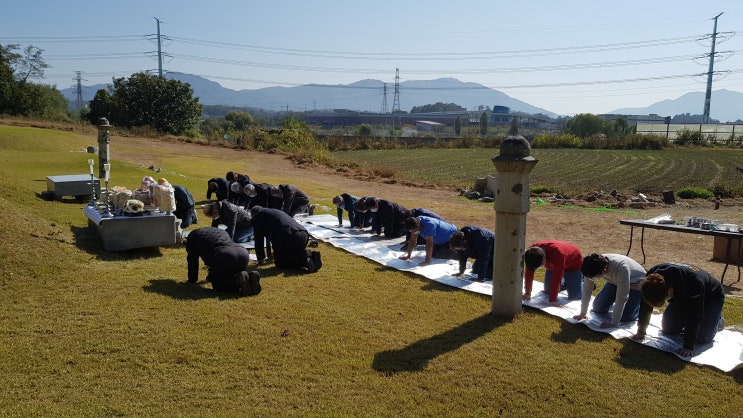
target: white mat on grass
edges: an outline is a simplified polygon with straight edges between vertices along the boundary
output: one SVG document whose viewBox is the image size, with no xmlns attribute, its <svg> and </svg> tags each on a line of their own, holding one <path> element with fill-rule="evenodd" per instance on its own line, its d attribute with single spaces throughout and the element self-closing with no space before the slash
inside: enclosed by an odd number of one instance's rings
<svg viewBox="0 0 743 418">
<path fill-rule="evenodd" d="M 377 237 L 368 232 L 358 232 L 345 227 L 341 228 L 337 227 L 337 217 L 330 215 L 317 215 L 299 219 L 314 238 L 372 260 L 388 267 L 404 271 L 409 271 L 440 283 L 489 296 L 492 295 L 492 282 L 478 282 L 470 280 L 473 276 L 457 277 L 451 275 L 458 272 L 458 262 L 454 260 L 433 259 L 431 264 L 423 267 L 417 265 L 425 259 L 422 246 L 417 247 L 413 254 L 412 260 L 399 260 L 399 256 L 405 254 L 402 249 L 404 238 L 388 239 Z M 713 343 L 696 347 L 691 358 L 678 356 L 675 352 L 683 346 L 683 337 L 661 335 L 660 330 L 661 315 L 657 314 L 651 318 L 646 337 L 641 344 L 676 354 L 679 358 L 693 363 L 712 366 L 727 372 L 734 370 L 743 364 L 743 334 L 734 327 L 730 327 L 718 333 Z M 541 310 L 552 315 L 562 318 L 571 323 L 582 323 L 595 331 L 606 333 L 617 339 L 625 338 L 635 334 L 636 323 L 629 323 L 613 329 L 602 329 L 599 324 L 610 321 L 610 314 L 597 314 L 589 312 L 587 321 L 574 321 L 573 316 L 580 313 L 580 301 L 569 301 L 563 291 L 558 299 L 565 307 L 549 307 L 547 293 L 540 292 L 542 283 L 534 283 L 535 294 L 530 301 L 524 301 L 524 305 Z"/>
</svg>

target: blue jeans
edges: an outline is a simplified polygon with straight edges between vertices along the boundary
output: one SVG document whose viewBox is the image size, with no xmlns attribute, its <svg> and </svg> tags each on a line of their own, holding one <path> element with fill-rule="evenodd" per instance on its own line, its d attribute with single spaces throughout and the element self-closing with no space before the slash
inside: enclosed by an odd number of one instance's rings
<svg viewBox="0 0 743 418">
<path fill-rule="evenodd" d="M 583 276 L 581 270 L 571 271 L 572 272 L 565 271 L 563 277 L 561 280 L 561 290 L 564 286 L 567 290 L 568 298 L 570 300 L 580 300 L 582 297 L 582 288 Z M 544 291 L 549 294 L 550 285 L 552 277 L 552 270 L 547 269 L 545 272 L 544 281 Z"/>
<path fill-rule="evenodd" d="M 705 301 L 703 307 L 703 315 L 698 330 L 696 342 L 701 343 L 712 342 L 718 330 L 718 326 L 724 302 L 724 295 L 716 299 Z M 668 334 L 675 335 L 684 332 L 685 324 L 685 313 L 683 310 L 683 304 L 679 302 L 669 302 L 662 316 L 662 332 Z"/>
<path fill-rule="evenodd" d="M 597 313 L 607 313 L 616 300 L 616 292 L 617 286 L 612 283 L 607 282 L 594 299 L 593 306 L 593 311 Z M 624 307 L 621 318 L 621 322 L 636 321 L 639 315 L 640 303 L 642 298 L 640 290 L 630 289 L 629 298 Z"/>
<path fill-rule="evenodd" d="M 253 238 L 253 227 L 252 226 L 248 227 L 236 227 L 233 240 L 236 243 L 243 243 L 251 241 Z"/>
</svg>

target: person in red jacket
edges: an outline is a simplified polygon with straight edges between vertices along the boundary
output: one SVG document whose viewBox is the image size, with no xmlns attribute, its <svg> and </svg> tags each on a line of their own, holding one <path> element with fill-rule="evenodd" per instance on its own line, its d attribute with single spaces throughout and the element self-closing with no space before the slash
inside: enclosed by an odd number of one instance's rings
<svg viewBox="0 0 743 418">
<path fill-rule="evenodd" d="M 547 240 L 535 243 L 527 249 L 524 255 L 525 271 L 524 277 L 525 283 L 525 292 L 522 298 L 528 301 L 531 297 L 532 287 L 535 270 L 542 266 L 546 269 L 544 280 L 544 291 L 549 294 L 549 305 L 554 306 L 561 306 L 556 300 L 564 280 L 569 300 L 581 300 L 583 276 L 581 270 L 583 257 L 579 249 L 574 245 L 565 241 Z"/>
</svg>

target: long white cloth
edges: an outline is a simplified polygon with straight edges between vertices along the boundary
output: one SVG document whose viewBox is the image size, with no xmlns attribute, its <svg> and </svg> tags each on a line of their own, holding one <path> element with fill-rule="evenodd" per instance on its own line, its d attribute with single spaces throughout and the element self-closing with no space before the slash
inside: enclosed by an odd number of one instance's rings
<svg viewBox="0 0 743 418">
<path fill-rule="evenodd" d="M 399 256 L 405 254 L 404 238 L 388 239 L 377 237 L 368 232 L 358 232 L 345 227 L 338 227 L 337 217 L 330 215 L 316 215 L 298 219 L 314 238 L 391 268 L 414 273 L 443 284 L 461 289 L 486 295 L 492 295 L 492 283 L 472 281 L 473 276 L 455 277 L 451 275 L 459 271 L 458 260 L 433 259 L 431 264 L 422 267 L 418 264 L 426 259 L 422 246 L 417 247 L 411 260 L 400 260 Z M 743 335 L 737 327 L 729 327 L 719 332 L 712 343 L 697 346 L 692 357 L 681 357 L 675 352 L 683 346 L 683 338 L 679 336 L 668 336 L 660 333 L 661 314 L 654 314 L 647 330 L 646 338 L 639 343 L 675 354 L 680 358 L 693 363 L 712 366 L 726 372 L 736 369 L 743 364 Z M 611 314 L 596 314 L 589 311 L 588 319 L 583 321 L 575 321 L 572 316 L 580 314 L 580 301 L 569 301 L 564 291 L 559 295 L 558 302 L 563 303 L 563 307 L 549 307 L 547 294 L 539 291 L 541 284 L 535 282 L 532 300 L 524 301 L 525 306 L 539 309 L 549 314 L 562 318 L 571 323 L 582 323 L 594 331 L 606 333 L 617 339 L 626 338 L 634 334 L 636 330 L 636 322 L 621 324 L 618 328 L 604 329 L 599 326 L 603 322 L 610 322 Z"/>
</svg>

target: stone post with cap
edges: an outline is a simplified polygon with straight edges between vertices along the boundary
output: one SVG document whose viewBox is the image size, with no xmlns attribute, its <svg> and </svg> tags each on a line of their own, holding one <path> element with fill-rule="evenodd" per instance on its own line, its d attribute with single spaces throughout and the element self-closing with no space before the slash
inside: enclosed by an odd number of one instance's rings
<svg viewBox="0 0 743 418">
<path fill-rule="evenodd" d="M 522 311 L 523 267 L 523 256 L 525 249 L 526 223 L 526 215 L 529 211 L 529 173 L 539 161 L 530 156 L 530 145 L 523 136 L 509 136 L 500 144 L 500 154 L 491 160 L 499 174 L 495 194 L 494 209 L 496 213 L 496 235 L 493 259 L 492 314 L 504 318 L 512 318 Z"/>
<path fill-rule="evenodd" d="M 99 178 L 101 179 L 105 178 L 105 168 L 104 164 L 109 164 L 109 152 L 110 136 L 109 131 L 111 126 L 106 118 L 100 118 L 97 127 L 98 131 L 99 167 Z"/>
</svg>

